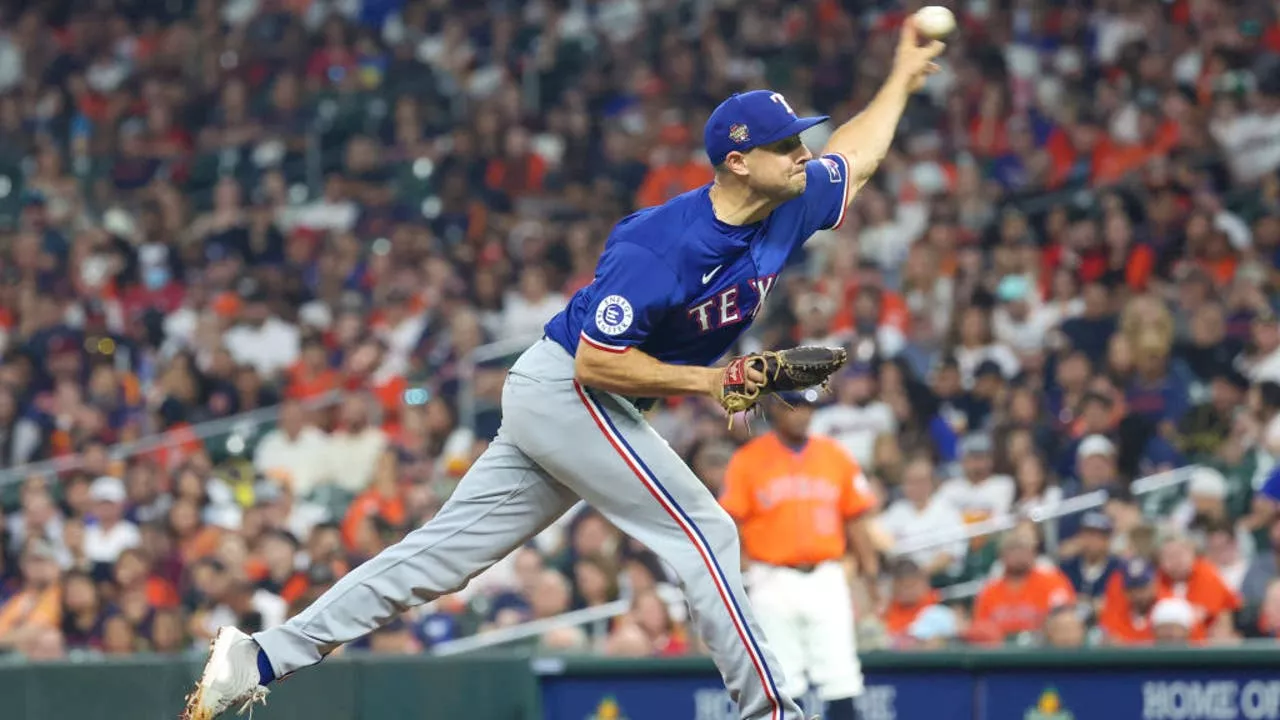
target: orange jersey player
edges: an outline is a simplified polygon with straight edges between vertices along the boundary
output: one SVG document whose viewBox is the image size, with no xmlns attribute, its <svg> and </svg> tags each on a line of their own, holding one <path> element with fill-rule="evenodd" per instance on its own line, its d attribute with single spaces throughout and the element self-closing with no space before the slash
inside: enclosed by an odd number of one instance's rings
<svg viewBox="0 0 1280 720">
<path fill-rule="evenodd" d="M 740 527 L 752 603 L 786 677 L 786 687 L 798 697 L 811 681 L 826 705 L 825 718 L 855 718 L 854 698 L 863 692 L 863 679 L 856 653 L 852 597 L 842 561 L 852 549 L 862 573 L 874 578 L 878 561 L 862 523 L 866 513 L 877 505 L 859 465 L 836 440 L 808 434 L 815 391 L 785 395 L 790 408 L 778 404 L 769 411 L 774 430 L 749 442 L 734 454 L 726 470 L 721 503 Z"/>
</svg>

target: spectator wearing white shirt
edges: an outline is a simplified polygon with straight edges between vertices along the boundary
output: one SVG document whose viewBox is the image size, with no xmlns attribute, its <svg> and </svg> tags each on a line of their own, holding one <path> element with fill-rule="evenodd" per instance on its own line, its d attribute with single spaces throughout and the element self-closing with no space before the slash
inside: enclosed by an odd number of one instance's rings
<svg viewBox="0 0 1280 720">
<path fill-rule="evenodd" d="M 327 435 L 323 431 L 308 423 L 305 410 L 298 401 L 287 400 L 280 405 L 278 427 L 265 435 L 256 447 L 253 460 L 255 469 L 261 474 L 282 474 L 288 477 L 292 488 L 299 497 L 307 497 L 322 480 L 327 472 L 325 455 Z"/>
<path fill-rule="evenodd" d="M 993 312 L 993 330 L 996 341 L 1009 347 L 1019 354 L 1036 352 L 1043 348 L 1050 325 L 1046 322 L 1051 319 L 1038 311 L 1034 301 L 1031 282 L 1025 275 L 1007 275 L 998 284 L 996 294 L 1000 304 Z"/>
<path fill-rule="evenodd" d="M 962 475 L 948 480 L 940 486 L 937 496 L 949 503 L 960 513 L 967 524 L 976 523 L 1009 513 L 1012 508 L 1016 491 L 1014 480 L 1010 476 L 993 474 L 992 441 L 987 434 L 970 434 L 961 442 Z"/>
<path fill-rule="evenodd" d="M 535 337 L 541 333 L 544 325 L 566 305 L 566 298 L 562 293 L 550 291 L 547 269 L 539 266 L 529 266 L 524 269 L 520 276 L 517 290 L 506 294 L 501 323 L 503 338 Z"/>
<path fill-rule="evenodd" d="M 877 520 L 879 524 L 892 538 L 896 548 L 905 548 L 927 539 L 961 535 L 964 529 L 964 518 L 956 508 L 936 495 L 936 481 L 934 464 L 926 456 L 912 458 L 904 468 L 900 485 L 903 497 L 890 504 Z M 964 539 L 910 552 L 906 556 L 924 569 L 928 576 L 958 568 L 966 555 L 967 548 Z"/>
<path fill-rule="evenodd" d="M 340 429 L 331 434 L 326 452 L 328 477 L 333 483 L 355 495 L 364 490 L 371 481 L 379 459 L 388 442 L 386 435 L 377 424 L 370 420 L 374 401 L 364 393 L 353 393 L 345 399 L 340 411 Z"/>
<path fill-rule="evenodd" d="M 897 429 L 897 420 L 891 407 L 877 397 L 877 382 L 873 365 L 865 362 L 855 362 L 835 380 L 838 403 L 817 409 L 812 418 L 811 432 L 833 438 L 843 446 L 863 468 L 875 467 L 874 449 L 877 438 L 884 434 L 894 434 Z"/>
<path fill-rule="evenodd" d="M 283 229 L 304 228 L 319 231 L 348 232 L 354 227 L 359 216 L 359 208 L 348 196 L 344 179 L 339 173 L 332 173 L 326 179 L 323 195 L 315 201 L 292 211 L 282 210 L 283 217 L 276 219 Z"/>
<path fill-rule="evenodd" d="M 245 294 L 240 323 L 226 332 L 223 339 L 224 346 L 238 364 L 251 365 L 262 378 L 267 379 L 293 365 L 299 358 L 301 339 L 298 327 L 273 315 L 268 305 L 265 292 L 260 288 L 252 288 Z"/>
<path fill-rule="evenodd" d="M 103 476 L 96 479 L 90 487 L 89 494 L 92 503 L 94 522 L 85 528 L 84 547 L 86 558 L 93 564 L 113 564 L 124 550 L 137 547 L 141 540 L 140 532 L 134 524 L 124 519 L 124 505 L 127 495 L 123 481 L 115 477 Z"/>
</svg>

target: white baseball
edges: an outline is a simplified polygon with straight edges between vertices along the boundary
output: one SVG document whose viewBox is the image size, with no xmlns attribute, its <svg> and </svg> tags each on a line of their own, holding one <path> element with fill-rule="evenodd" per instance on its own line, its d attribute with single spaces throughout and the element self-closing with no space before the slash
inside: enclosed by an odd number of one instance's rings
<svg viewBox="0 0 1280 720">
<path fill-rule="evenodd" d="M 954 31 L 956 26 L 956 20 L 952 11 L 942 6 L 933 5 L 921 8 L 914 15 L 915 25 L 921 34 L 931 39 L 941 39 Z"/>
</svg>

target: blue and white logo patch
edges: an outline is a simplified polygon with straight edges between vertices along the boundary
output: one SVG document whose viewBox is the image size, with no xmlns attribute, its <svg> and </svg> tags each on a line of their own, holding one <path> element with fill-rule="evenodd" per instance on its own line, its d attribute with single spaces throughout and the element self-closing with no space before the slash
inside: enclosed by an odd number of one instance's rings
<svg viewBox="0 0 1280 720">
<path fill-rule="evenodd" d="M 603 333 L 609 336 L 615 336 L 624 333 L 632 324 L 634 317 L 632 307 L 628 300 L 617 294 L 605 297 L 598 305 L 595 318 L 597 328 Z"/>
<path fill-rule="evenodd" d="M 841 171 L 838 163 L 833 158 L 824 157 L 819 160 L 827 170 L 831 183 L 835 184 L 839 184 L 842 179 Z"/>
</svg>

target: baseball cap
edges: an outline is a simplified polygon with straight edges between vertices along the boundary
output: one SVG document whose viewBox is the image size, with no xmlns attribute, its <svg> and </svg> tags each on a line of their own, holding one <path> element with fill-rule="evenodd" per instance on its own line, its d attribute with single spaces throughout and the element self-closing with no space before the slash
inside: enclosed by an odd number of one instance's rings
<svg viewBox="0 0 1280 720">
<path fill-rule="evenodd" d="M 1104 436 L 1096 434 L 1087 437 L 1081 442 L 1077 450 L 1077 459 L 1084 458 L 1096 455 L 1114 456 L 1115 452 L 1115 448 L 1112 442 Z"/>
<path fill-rule="evenodd" d="M 720 165 L 729 153 L 734 151 L 743 152 L 796 135 L 829 119 L 827 116 L 798 117 L 781 94 L 767 90 L 756 90 L 743 93 L 736 93 L 721 103 L 710 115 L 704 128 L 704 146 L 712 165 Z"/>
<path fill-rule="evenodd" d="M 1125 565 L 1123 573 L 1123 581 L 1125 589 L 1132 589 L 1145 586 L 1153 582 L 1155 577 L 1154 570 L 1149 562 L 1141 558 L 1133 558 Z"/>
<path fill-rule="evenodd" d="M 124 503 L 127 496 L 125 485 L 120 479 L 109 476 L 103 476 L 96 479 L 90 486 L 89 493 L 91 500 L 98 502 Z"/>
<path fill-rule="evenodd" d="M 999 300 L 1003 302 L 1012 302 L 1026 299 L 1030 291 L 1030 284 L 1025 275 L 1007 275 L 1000 280 L 997 288 L 996 293 Z"/>
<path fill-rule="evenodd" d="M 1087 530 L 1093 530 L 1106 533 L 1110 533 L 1113 529 L 1113 523 L 1107 514 L 1097 510 L 1084 513 L 1081 519 L 1081 528 Z"/>
<path fill-rule="evenodd" d="M 1188 601 L 1181 598 L 1171 597 L 1159 600 L 1151 610 L 1151 625 L 1177 625 L 1189 630 L 1194 625 L 1195 619 L 1195 610 Z"/>
<path fill-rule="evenodd" d="M 979 454 L 988 454 L 992 452 L 993 446 L 992 439 L 988 435 L 980 433 L 967 435 L 961 442 L 961 449 L 962 455 Z"/>
<path fill-rule="evenodd" d="M 989 359 L 981 362 L 976 368 L 974 374 L 974 378 L 981 378 L 991 376 L 995 376 L 1003 379 L 1003 371 L 998 362 Z"/>
<path fill-rule="evenodd" d="M 1224 476 L 1214 468 L 1200 467 L 1192 471 L 1188 487 L 1188 495 L 1217 499 L 1224 499 L 1228 492 L 1227 482 Z"/>
</svg>

